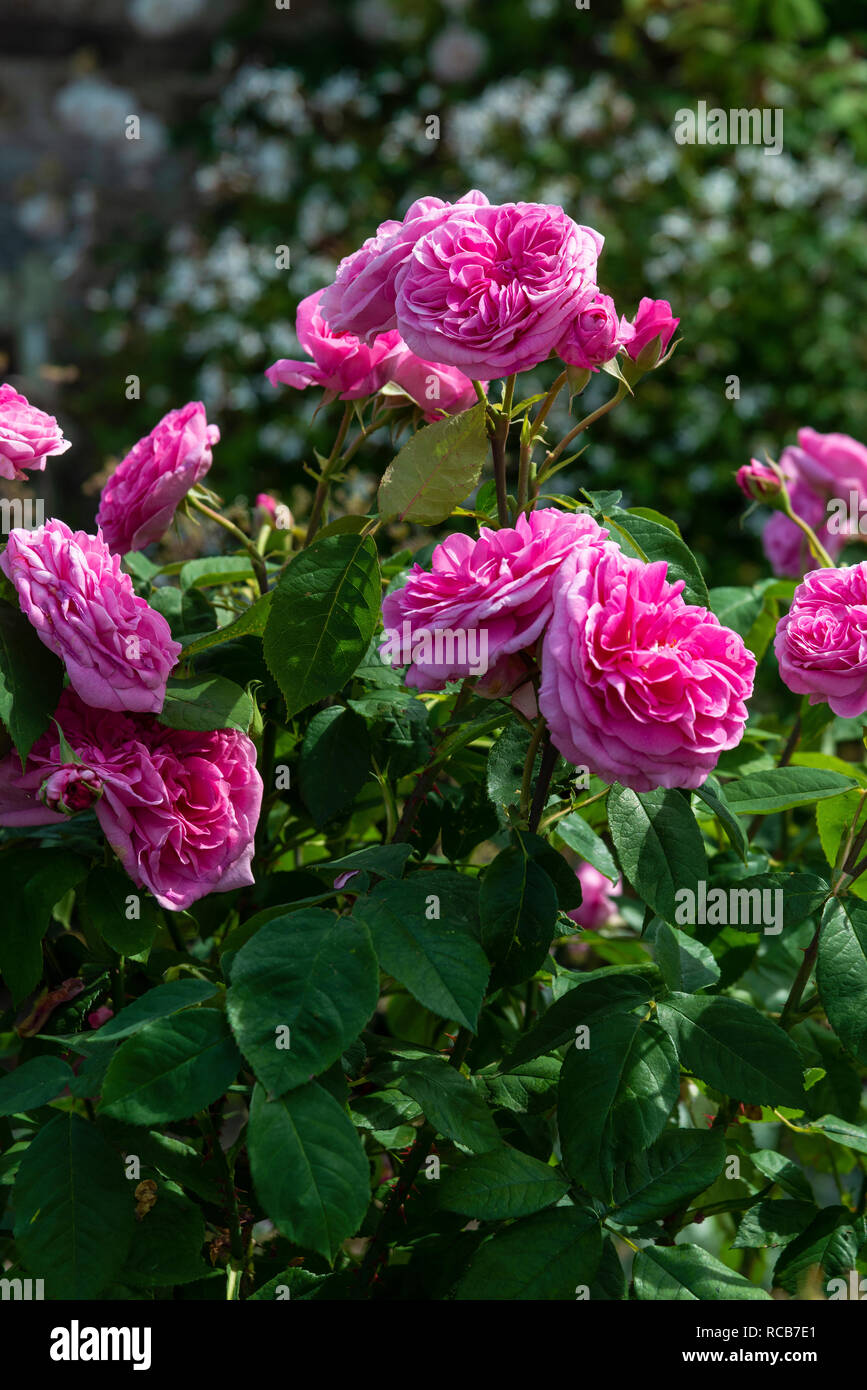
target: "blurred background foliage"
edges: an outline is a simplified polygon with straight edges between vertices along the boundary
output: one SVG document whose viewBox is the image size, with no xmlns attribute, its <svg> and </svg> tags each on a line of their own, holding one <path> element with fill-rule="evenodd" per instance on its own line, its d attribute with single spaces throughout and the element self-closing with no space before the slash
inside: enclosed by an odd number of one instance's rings
<svg viewBox="0 0 867 1390">
<path fill-rule="evenodd" d="M 231 502 L 271 490 L 303 515 L 309 494 L 302 464 L 331 443 L 342 408 L 338 403 L 313 418 L 314 394 L 272 390 L 262 372 L 277 356 L 295 356 L 294 312 L 300 298 L 332 279 L 337 260 L 421 194 L 455 197 L 475 185 L 492 199 L 553 201 L 606 235 L 599 282 L 630 317 L 642 295 L 668 299 L 681 317 L 682 343 L 671 363 L 642 381 L 638 394 L 590 432 L 590 447 L 557 489 L 622 487 L 625 505 L 652 505 L 674 517 L 715 584 L 749 582 L 766 572 L 757 538 L 763 514 L 748 518 L 732 477 L 737 467 L 765 447 L 776 457 L 802 424 L 866 438 L 867 280 L 867 9 L 851 0 L 637 0 L 578 9 L 572 0 L 298 0 L 282 10 L 269 0 L 35 0 L 27 7 L 0 0 L 5 49 L 0 64 L 0 170 L 8 200 L 0 216 L 0 348 L 5 376 L 60 417 L 75 445 L 45 483 L 47 508 L 89 527 L 100 473 L 171 407 L 200 397 L 223 432 L 210 481 Z M 784 151 L 771 156 L 761 146 L 679 145 L 674 138 L 675 112 L 701 102 L 713 107 L 779 107 L 784 115 Z M 386 437 L 375 437 L 344 484 L 343 506 L 363 511 L 391 454 Z M 612 387 L 600 374 L 582 399 L 592 409 Z M 141 117 L 140 140 L 122 134 L 129 113 Z M 291 270 L 275 268 L 280 246 L 290 248 Z M 131 375 L 141 379 L 140 400 L 126 398 Z M 431 114 L 440 118 L 440 139 L 428 139 Z"/>
</svg>

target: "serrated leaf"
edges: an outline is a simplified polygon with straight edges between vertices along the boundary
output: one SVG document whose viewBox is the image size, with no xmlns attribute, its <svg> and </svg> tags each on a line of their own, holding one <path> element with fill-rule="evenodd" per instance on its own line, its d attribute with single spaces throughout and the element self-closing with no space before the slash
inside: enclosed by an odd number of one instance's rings
<svg viewBox="0 0 867 1390">
<path fill-rule="evenodd" d="M 571 850 L 606 876 L 613 884 L 619 880 L 619 872 L 613 856 L 605 843 L 579 814 L 573 813 L 556 821 L 556 833 Z"/>
<path fill-rule="evenodd" d="M 17 1112 L 33 1110 L 58 1098 L 63 1090 L 73 1082 L 74 1075 L 70 1066 L 59 1057 L 47 1055 L 35 1057 L 0 1076 L 0 1116 L 10 1115 Z"/>
<path fill-rule="evenodd" d="M 354 1126 L 339 1103 L 319 1084 L 313 1081 L 270 1103 L 261 1084 L 255 1087 L 251 1108 L 247 1142 L 254 1187 L 265 1210 L 283 1236 L 331 1261 L 344 1240 L 354 1234 L 364 1217 L 370 1195 L 368 1162 Z"/>
<path fill-rule="evenodd" d="M 725 785 L 725 796 L 730 807 L 736 814 L 773 814 L 845 793 L 857 785 L 857 781 L 834 771 L 789 766 L 761 772 L 752 772 Z"/>
<path fill-rule="evenodd" d="M 157 717 L 161 724 L 179 730 L 206 731 L 230 728 L 247 734 L 253 721 L 255 709 L 251 696 L 238 685 L 220 675 L 205 675 L 183 680 L 169 677 L 163 708 Z"/>
<path fill-rule="evenodd" d="M 416 432 L 386 469 L 378 490 L 378 510 L 382 518 L 396 517 L 426 525 L 434 525 L 447 519 L 453 510 L 475 487 L 488 454 L 489 445 L 485 422 L 486 410 L 484 403 L 479 404 L 457 416 L 437 421 Z"/>
<path fill-rule="evenodd" d="M 280 1095 L 330 1068 L 360 1032 L 377 1005 L 378 969 L 368 930 L 362 922 L 311 907 L 271 919 L 238 951 L 232 966 L 231 984 L 227 996 L 227 1014 L 238 1043 L 260 1080 L 273 1094 Z"/>
<path fill-rule="evenodd" d="M 723 1170 L 726 1157 L 726 1143 L 720 1132 L 678 1129 L 664 1132 L 650 1148 L 638 1154 L 614 1172 L 614 1209 L 611 1214 L 614 1220 L 623 1225 L 638 1225 L 646 1221 L 657 1220 L 689 1201 L 693 1196 L 711 1186 Z"/>
<path fill-rule="evenodd" d="M 803 1103 L 802 1070 L 798 1051 L 785 1032 L 776 1024 L 742 1001 L 720 996 L 697 996 L 674 992 L 659 1001 L 657 1012 L 660 1022 L 674 1040 L 681 1064 L 711 1086 L 746 1103 L 800 1107 Z"/>
<path fill-rule="evenodd" d="M 121 1044 L 110 1063 L 102 1091 L 99 1111 L 126 1123 L 146 1125 L 184 1118 L 207 1106 L 224 1094 L 237 1075 L 241 1060 L 223 1013 L 216 1009 L 197 1008 L 149 1023 Z"/>
<path fill-rule="evenodd" d="M 628 1014 L 639 1004 L 650 999 L 660 978 L 655 970 L 649 966 L 607 967 L 580 975 L 572 989 L 548 1008 L 539 1021 L 516 1045 L 506 1064 L 510 1072 L 532 1059 L 574 1040 L 577 1027 L 599 1017 L 612 1013 Z"/>
<path fill-rule="evenodd" d="M 484 1153 L 500 1145 L 500 1137 L 492 1116 L 480 1093 L 474 1088 L 471 1082 L 445 1060 L 420 1058 L 398 1077 L 399 1091 L 408 1095 L 420 1105 L 428 1121 L 442 1134 L 475 1153 Z"/>
<path fill-rule="evenodd" d="M 700 1247 L 689 1243 L 669 1247 L 647 1246 L 640 1250 L 634 1259 L 633 1274 L 636 1295 L 639 1299 L 664 1301 L 769 1300 L 770 1295 L 727 1267 Z"/>
<path fill-rule="evenodd" d="M 537 862 L 518 846 L 511 846 L 500 852 L 488 867 L 483 877 L 479 897 L 482 944 L 488 957 L 496 967 L 491 982 L 495 989 L 530 977 L 547 957 L 557 920 L 558 900 L 553 882 Z"/>
<path fill-rule="evenodd" d="M 817 986 L 829 1021 L 845 1047 L 862 1063 L 867 1063 L 867 907 L 852 899 L 842 900 L 836 898 L 829 901 L 823 917 L 818 946 L 817 969 Z"/>
<path fill-rule="evenodd" d="M 134 1230 L 134 1203 L 131 1186 L 125 1178 L 122 1156 L 109 1146 L 96 1127 L 72 1113 L 60 1114 L 39 1131 L 23 1156 L 15 1185 L 15 1242 L 26 1267 L 33 1276 L 45 1279 L 45 1295 L 51 1300 L 95 1298 L 122 1271 Z"/>
<path fill-rule="evenodd" d="M 380 585 L 377 553 L 374 541 L 354 535 L 339 535 L 316 541 L 292 560 L 274 592 L 263 639 L 264 658 L 286 701 L 288 718 L 342 687 L 365 656 L 380 614 Z"/>
<path fill-rule="evenodd" d="M 598 1270 L 602 1251 L 601 1231 L 595 1213 L 576 1207 L 560 1207 L 522 1219 L 496 1235 L 478 1250 L 456 1290 L 455 1298 L 461 1300 L 574 1300 L 577 1286 L 590 1286 Z"/>
<path fill-rule="evenodd" d="M 449 1171 L 441 1181 L 439 1189 L 439 1206 L 481 1220 L 502 1220 L 525 1217 L 556 1203 L 567 1193 L 569 1185 L 552 1167 L 519 1150 L 505 1146 L 485 1154 L 475 1156 Z"/>
<path fill-rule="evenodd" d="M 357 902 L 352 915 L 367 924 L 381 967 L 406 987 L 418 1002 L 441 1017 L 475 1030 L 490 971 L 486 956 L 462 915 L 450 912 L 450 880 L 441 881 L 436 871 L 404 880 L 382 881 L 369 895 Z M 436 900 L 436 916 L 429 916 L 432 900 Z"/>
<path fill-rule="evenodd" d="M 683 597 L 686 602 L 709 608 L 710 602 L 706 583 L 695 558 L 683 540 L 666 525 L 635 512 L 616 508 L 605 515 L 605 521 L 615 528 L 614 540 L 620 539 L 617 533 L 625 532 L 648 562 L 663 560 L 667 565 L 667 578 L 669 583 L 684 582 Z"/>
<path fill-rule="evenodd" d="M 732 1243 L 732 1249 L 751 1248 L 768 1248 L 786 1244 L 804 1232 L 816 1214 L 816 1206 L 808 1202 L 784 1199 L 765 1199 L 745 1212 L 739 1224 L 736 1238 Z"/>
<path fill-rule="evenodd" d="M 573 1179 L 604 1200 L 611 1201 L 614 1165 L 657 1140 L 678 1097 L 680 1077 L 676 1053 L 668 1036 L 655 1021 L 632 1014 L 606 1014 L 588 1025 L 587 1046 L 570 1046 L 564 1061 L 558 1094 L 558 1122 L 564 1166 Z"/>
<path fill-rule="evenodd" d="M 196 637 L 195 640 L 184 646 L 183 659 L 186 660 L 214 647 L 247 636 L 260 636 L 264 633 L 273 594 L 273 590 L 260 597 L 235 620 L 223 627 Z"/>
<path fill-rule="evenodd" d="M 609 825 L 622 869 L 640 896 L 661 918 L 676 921 L 676 892 L 685 888 L 697 893 L 699 880 L 706 880 L 708 873 L 706 856 L 701 834 L 686 797 L 680 791 L 660 789 L 647 793 L 637 793 L 616 783 L 609 793 L 607 801 Z"/>
</svg>

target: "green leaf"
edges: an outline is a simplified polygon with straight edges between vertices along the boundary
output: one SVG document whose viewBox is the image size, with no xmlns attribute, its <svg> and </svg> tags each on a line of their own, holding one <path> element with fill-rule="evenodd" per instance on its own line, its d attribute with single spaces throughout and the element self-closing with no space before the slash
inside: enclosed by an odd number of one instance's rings
<svg viewBox="0 0 867 1390">
<path fill-rule="evenodd" d="M 457 1288 L 455 1298 L 461 1300 L 574 1300 L 577 1288 L 591 1284 L 598 1269 L 602 1252 L 602 1239 L 597 1217 L 589 1210 L 568 1206 L 538 1213 L 515 1223 L 480 1247 Z"/>
<path fill-rule="evenodd" d="M 616 783 L 609 793 L 607 801 L 609 825 L 622 868 L 640 896 L 662 919 L 675 919 L 677 889 L 688 889 L 696 893 L 699 880 L 706 880 L 708 873 L 707 862 L 702 837 L 686 797 L 680 791 L 660 789 L 639 794 Z"/>
<path fill-rule="evenodd" d="M 47 1299 L 93 1299 L 119 1276 L 124 1267 L 135 1224 L 132 1187 L 125 1178 L 122 1158 L 103 1138 L 96 1126 L 71 1113 L 58 1115 L 39 1131 L 22 1158 L 15 1186 L 15 1241 L 25 1266 L 33 1276 L 44 1278 Z"/>
<path fill-rule="evenodd" d="M 489 446 L 485 420 L 486 406 L 481 402 L 464 413 L 435 422 L 416 432 L 386 469 L 378 490 L 378 509 L 382 518 L 396 517 L 426 525 L 434 525 L 448 518 L 456 505 L 466 498 L 476 485 L 487 456 Z"/>
<path fill-rule="evenodd" d="M 730 628 L 746 639 L 764 606 L 764 594 L 754 588 L 744 587 L 716 587 L 709 591 L 710 607 L 723 625 Z"/>
<path fill-rule="evenodd" d="M 299 769 L 300 792 L 317 828 L 324 826 L 333 816 L 351 806 L 370 774 L 370 746 L 366 722 L 351 709 L 333 706 L 317 713 L 308 725 L 301 751 Z"/>
<path fill-rule="evenodd" d="M 116 1042 L 133 1035 L 155 1020 L 168 1017 L 190 1007 L 212 998 L 216 992 L 216 986 L 205 980 L 193 978 L 183 978 L 155 986 L 125 1007 L 93 1033 L 70 1041 L 90 1044 L 95 1047 Z"/>
<path fill-rule="evenodd" d="M 227 1013 L 238 1044 L 260 1080 L 275 1096 L 308 1082 L 313 1075 L 324 1072 L 356 1038 L 375 1009 L 378 995 L 378 971 L 368 931 L 363 922 L 314 908 L 277 917 L 266 923 L 238 952 L 232 967 L 232 982 L 227 995 Z"/>
<path fill-rule="evenodd" d="M 250 695 L 235 683 L 220 675 L 205 675 L 183 680 L 169 677 L 164 705 L 158 717 L 160 723 L 174 729 L 204 731 L 231 728 L 247 734 L 253 721 L 256 708 Z"/>
<path fill-rule="evenodd" d="M 208 1274 L 210 1268 L 201 1257 L 205 1235 L 204 1219 L 198 1206 L 163 1184 L 158 1186 L 157 1201 L 138 1223 L 124 1269 L 124 1281 L 132 1286 L 145 1288 L 185 1284 L 201 1278 Z"/>
<path fill-rule="evenodd" d="M 750 1153 L 749 1158 L 756 1168 L 792 1196 L 800 1200 L 812 1201 L 812 1191 L 810 1185 L 801 1169 L 789 1159 L 771 1148 Z"/>
<path fill-rule="evenodd" d="M 851 899 L 831 899 L 824 913 L 818 946 L 817 983 L 821 999 L 830 1023 L 846 1048 L 862 1063 L 867 1063 L 867 907 Z"/>
<path fill-rule="evenodd" d="M 0 1075 L 0 1117 L 19 1112 L 33 1110 L 58 1098 L 63 1090 L 70 1085 L 75 1076 L 66 1062 L 55 1056 L 45 1055 L 36 1057 L 19 1065 L 12 1071 Z"/>
<path fill-rule="evenodd" d="M 377 553 L 374 541 L 354 535 L 340 535 L 317 541 L 294 557 L 275 589 L 264 635 L 264 658 L 285 698 L 288 718 L 342 687 L 365 656 L 380 614 L 380 585 Z"/>
<path fill-rule="evenodd" d="M 4 907 L 4 922 L 0 937 L 0 971 L 17 1004 L 38 984 L 43 972 L 42 939 L 49 925 L 53 908 L 87 873 L 88 861 L 69 851 L 54 849 L 47 850 L 26 847 L 5 852 L 0 858 L 0 893 Z"/>
<path fill-rule="evenodd" d="M 618 532 L 625 532 L 639 550 L 640 556 L 650 562 L 662 560 L 667 563 L 667 578 L 669 583 L 684 582 L 683 597 L 686 602 L 708 608 L 710 604 L 707 586 L 694 556 L 682 539 L 667 526 L 633 511 L 625 511 L 617 507 L 605 516 L 605 521 L 612 524 Z M 611 540 L 618 540 L 618 536 L 613 533 Z"/>
<path fill-rule="evenodd" d="M 23 765 L 34 743 L 48 727 L 50 719 L 54 715 L 63 685 L 63 666 L 56 656 L 41 642 L 29 620 L 19 609 L 0 601 L 0 720 L 7 729 Z"/>
<path fill-rule="evenodd" d="M 122 1122 L 145 1125 L 184 1118 L 207 1106 L 224 1094 L 237 1075 L 241 1062 L 223 1013 L 217 1009 L 198 1008 L 151 1022 L 121 1044 L 110 1063 L 102 1091 L 100 1111 Z"/>
<path fill-rule="evenodd" d="M 723 1170 L 726 1157 L 726 1142 L 721 1132 L 677 1129 L 665 1131 L 653 1145 L 617 1169 L 614 1175 L 614 1193 L 615 1209 L 611 1214 L 613 1219 L 622 1225 L 638 1225 L 646 1221 L 657 1220 L 687 1203 L 693 1196 L 711 1186 Z"/>
<path fill-rule="evenodd" d="M 703 785 L 695 790 L 695 795 L 707 805 L 722 825 L 732 846 L 746 864 L 749 846 L 744 828 L 730 807 L 720 784 L 715 777 L 709 777 Z"/>
<path fill-rule="evenodd" d="M 653 1143 L 659 1136 L 678 1097 L 680 1078 L 676 1054 L 670 1039 L 654 1020 L 635 1015 L 607 1014 L 588 1025 L 590 1045 L 569 1047 L 563 1064 L 558 1095 L 558 1123 L 565 1170 L 596 1196 L 611 1201 L 614 1165 Z"/>
<path fill-rule="evenodd" d="M 489 962 L 462 915 L 452 915 L 448 879 L 441 886 L 436 870 L 403 881 L 383 880 L 370 895 L 357 902 L 352 915 L 367 925 L 382 968 L 405 986 L 426 1009 L 475 1031 L 490 972 Z"/>
<path fill-rule="evenodd" d="M 544 1096 L 558 1085 L 561 1064 L 558 1058 L 534 1058 L 506 1072 L 498 1072 L 496 1063 L 474 1075 L 475 1085 L 482 1087 L 493 1106 L 516 1112 L 525 1112 L 533 1106 L 535 1097 Z"/>
<path fill-rule="evenodd" d="M 825 1115 L 812 1122 L 812 1127 L 821 1131 L 829 1140 L 861 1153 L 867 1154 L 867 1127 L 851 1123 L 834 1115 Z"/>
<path fill-rule="evenodd" d="M 627 1014 L 639 1004 L 651 998 L 660 978 L 652 966 L 607 967 L 579 975 L 573 988 L 549 1007 L 535 1026 L 520 1040 L 507 1060 L 508 1070 L 513 1071 L 527 1061 L 574 1041 L 577 1027 L 599 1017 L 613 1013 Z"/>
<path fill-rule="evenodd" d="M 529 750 L 530 732 L 513 717 L 494 741 L 488 754 L 486 769 L 486 786 L 488 795 L 496 810 L 502 826 L 508 825 L 507 811 L 510 807 L 518 805 L 520 799 L 524 764 Z M 534 782 L 540 764 L 541 752 L 534 759 Z"/>
<path fill-rule="evenodd" d="M 183 648 L 183 659 L 186 660 L 212 648 L 245 636 L 260 636 L 264 633 L 274 591 L 270 591 L 258 599 L 236 619 L 223 627 L 198 637 Z"/>
<path fill-rule="evenodd" d="M 809 1202 L 794 1200 L 781 1199 L 761 1201 L 746 1211 L 739 1225 L 736 1238 L 732 1243 L 732 1249 L 751 1248 L 768 1248 L 785 1244 L 804 1232 L 818 1212 L 815 1205 Z"/>
<path fill-rule="evenodd" d="M 566 846 L 606 876 L 612 883 L 616 883 L 619 877 L 619 872 L 613 856 L 603 841 L 579 814 L 573 813 L 558 820 L 556 824 L 556 833 Z"/>
<path fill-rule="evenodd" d="M 179 576 L 181 587 L 185 589 L 192 587 L 200 588 L 226 585 L 251 579 L 254 574 L 252 563 L 248 556 L 234 555 L 210 556 L 187 561 L 180 569 Z"/>
<path fill-rule="evenodd" d="M 521 981 L 532 975 L 546 959 L 557 921 L 558 901 L 554 884 L 542 868 L 519 847 L 510 846 L 499 854 L 488 867 L 482 880 L 479 898 L 482 944 L 489 958 L 496 966 L 492 982 L 493 989 Z"/>
<path fill-rule="evenodd" d="M 634 1257 L 633 1276 L 636 1295 L 639 1299 L 664 1301 L 769 1300 L 770 1295 L 730 1269 L 697 1245 L 682 1244 L 668 1247 L 647 1245 Z"/>
<path fill-rule="evenodd" d="M 501 1145 L 500 1136 L 490 1111 L 481 1095 L 467 1078 L 445 1060 L 420 1058 L 415 1061 L 409 1070 L 401 1073 L 397 1083 L 401 1092 L 413 1098 L 421 1107 L 428 1121 L 442 1134 L 475 1153 L 484 1153 Z"/>
<path fill-rule="evenodd" d="M 768 890 L 773 893 L 780 891 L 782 895 L 782 930 L 787 931 L 796 927 L 819 910 L 829 892 L 829 885 L 817 875 L 810 873 L 771 873 L 751 876 L 737 880 L 729 891 L 753 893 L 756 889 L 763 894 Z M 760 915 L 746 908 L 743 914 L 740 909 L 747 901 L 739 896 L 734 912 L 729 912 L 729 916 L 736 915 L 744 920 L 732 921 L 727 925 L 747 931 L 756 931 Z M 750 898 L 751 905 L 757 900 Z"/>
<path fill-rule="evenodd" d="M 857 780 L 829 770 L 790 766 L 762 772 L 753 772 L 725 785 L 725 795 L 731 810 L 738 814 L 771 814 L 839 795 L 857 786 Z"/>
<path fill-rule="evenodd" d="M 353 1235 L 363 1220 L 370 1196 L 368 1162 L 355 1129 L 342 1107 L 323 1087 L 313 1081 L 270 1103 L 261 1084 L 255 1087 L 251 1106 L 247 1142 L 254 1187 L 263 1207 L 284 1237 L 332 1261 L 343 1240 Z"/>
<path fill-rule="evenodd" d="M 673 992 L 659 1002 L 657 1013 L 660 1022 L 674 1040 L 681 1064 L 711 1086 L 747 1104 L 800 1107 L 803 1103 L 802 1069 L 798 1050 L 779 1026 L 742 1001 L 720 996 L 696 996 Z"/>
<path fill-rule="evenodd" d="M 654 955 L 668 988 L 689 993 L 695 993 L 718 981 L 721 973 L 720 969 L 708 947 L 681 931 L 660 920 L 658 920 L 654 937 Z"/>
<path fill-rule="evenodd" d="M 404 844 L 371 844 L 342 857 L 321 862 L 317 861 L 313 867 L 318 874 L 325 871 L 336 876 L 354 870 L 365 870 L 383 877 L 401 879 L 407 861 L 412 853 L 411 847 Z"/>
<path fill-rule="evenodd" d="M 442 1208 L 481 1220 L 501 1220 L 525 1217 L 554 1204 L 568 1193 L 568 1184 L 552 1167 L 519 1150 L 505 1147 L 471 1158 L 448 1172 L 439 1187 L 439 1203 Z"/>
<path fill-rule="evenodd" d="M 91 871 L 79 895 L 79 904 L 88 932 L 97 935 L 121 956 L 138 955 L 151 946 L 159 924 L 159 909 L 154 899 L 136 887 L 122 870 L 114 867 L 99 867 Z"/>
<path fill-rule="evenodd" d="M 805 1230 L 787 1245 L 777 1261 L 774 1271 L 774 1285 L 793 1295 L 801 1294 L 813 1267 L 818 1266 L 827 1279 L 843 1274 L 855 1266 L 861 1239 L 856 1233 L 854 1213 L 842 1206 L 829 1206 L 820 1211 Z"/>
</svg>

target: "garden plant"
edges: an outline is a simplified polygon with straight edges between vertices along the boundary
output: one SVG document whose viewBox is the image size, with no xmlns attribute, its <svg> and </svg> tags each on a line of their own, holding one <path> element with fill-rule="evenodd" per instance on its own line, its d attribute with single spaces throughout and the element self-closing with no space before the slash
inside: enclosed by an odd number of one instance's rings
<svg viewBox="0 0 867 1390">
<path fill-rule="evenodd" d="M 857 1298 L 867 1266 L 867 1123 L 861 1098 L 867 1057 L 867 565 L 851 550 L 867 485 L 867 448 L 845 434 L 804 429 L 773 458 L 740 460 L 732 494 L 772 512 L 763 536 L 772 574 L 751 585 L 712 585 L 671 518 L 590 486 L 594 425 L 696 345 L 668 301 L 646 297 L 627 312 L 606 292 L 604 236 L 555 204 L 493 201 L 476 189 L 453 203 L 427 195 L 382 223 L 296 311 L 303 360 L 278 359 L 266 374 L 273 392 L 313 392 L 332 445 L 306 457 L 311 486 L 303 506 L 263 493 L 241 518 L 220 495 L 220 429 L 199 401 L 177 402 L 105 480 L 86 532 L 57 517 L 11 530 L 0 558 L 1 886 L 0 1255 L 7 1277 L 42 1281 L 47 1300 L 741 1300 Z M 18 481 L 64 467 L 70 445 L 60 424 L 9 385 L 0 386 L 0 478 Z M 365 514 L 335 503 L 348 470 L 374 437 L 394 453 Z M 176 523 L 222 528 L 222 552 L 166 562 L 162 542 Z M 565 467 L 585 482 L 575 495 L 557 491 Z M 542 366 L 551 385 L 527 393 L 524 379 Z M 609 389 L 593 410 L 581 404 L 589 383 Z"/>
</svg>

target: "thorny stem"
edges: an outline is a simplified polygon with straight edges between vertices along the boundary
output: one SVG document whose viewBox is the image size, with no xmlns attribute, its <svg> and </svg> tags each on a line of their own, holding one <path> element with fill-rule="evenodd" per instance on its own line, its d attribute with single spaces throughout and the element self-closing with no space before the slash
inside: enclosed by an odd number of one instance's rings
<svg viewBox="0 0 867 1390">
<path fill-rule="evenodd" d="M 491 439 L 491 444 L 497 499 L 498 520 L 500 527 L 507 527 L 510 521 L 507 499 L 506 468 L 506 446 L 511 421 L 510 415 L 514 394 L 516 377 L 513 373 L 506 381 L 503 403 L 496 421 Z"/>
<path fill-rule="evenodd" d="M 546 727 L 544 748 L 529 817 L 528 828 L 531 833 L 536 833 L 545 806 L 551 780 L 558 755 L 557 750 L 550 740 L 550 736 Z"/>
<path fill-rule="evenodd" d="M 267 572 L 263 558 L 253 541 L 238 527 L 227 518 L 204 503 L 193 493 L 189 493 L 186 500 L 193 508 L 224 529 L 240 542 L 250 558 L 260 595 L 266 593 L 268 589 Z"/>
<path fill-rule="evenodd" d="M 211 1151 L 222 1172 L 221 1183 L 225 1191 L 229 1221 L 230 1246 L 231 1258 L 227 1268 L 226 1300 L 239 1300 L 245 1260 L 244 1245 L 239 1206 L 234 1177 L 234 1165 L 221 1146 L 219 1135 L 209 1111 L 205 1108 L 197 1116 L 200 1125 L 211 1145 Z"/>
<path fill-rule="evenodd" d="M 546 723 L 541 717 L 537 723 L 529 745 L 524 764 L 520 800 L 520 812 L 522 821 L 528 820 L 531 802 L 532 778 L 534 766 L 539 747 L 546 730 Z"/>
</svg>

